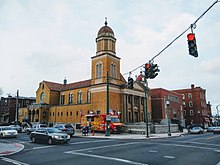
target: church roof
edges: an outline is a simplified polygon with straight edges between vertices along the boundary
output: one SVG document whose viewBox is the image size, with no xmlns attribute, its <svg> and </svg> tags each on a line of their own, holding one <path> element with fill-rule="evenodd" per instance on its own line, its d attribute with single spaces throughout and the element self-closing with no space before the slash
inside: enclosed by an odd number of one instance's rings
<svg viewBox="0 0 220 165">
<path fill-rule="evenodd" d="M 102 34 L 111 33 L 113 36 L 114 38 L 114 33 L 112 29 L 108 26 L 107 25 L 107 19 L 105 22 L 105 26 L 101 27 L 99 31 L 98 32 L 98 37 L 102 35 Z"/>
<path fill-rule="evenodd" d="M 63 91 L 70 90 L 80 88 L 87 87 L 91 85 L 91 80 L 89 79 L 90 80 L 86 80 L 73 83 L 67 84 L 66 85 L 58 83 L 46 81 L 44 79 L 43 83 L 45 83 L 48 88 L 52 91 L 60 91 L 58 92 Z"/>
</svg>

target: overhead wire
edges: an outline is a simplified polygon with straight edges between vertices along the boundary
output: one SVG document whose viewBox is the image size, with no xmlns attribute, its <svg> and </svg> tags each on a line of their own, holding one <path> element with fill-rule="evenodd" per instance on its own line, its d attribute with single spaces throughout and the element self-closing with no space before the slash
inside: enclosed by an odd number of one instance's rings
<svg viewBox="0 0 220 165">
<path fill-rule="evenodd" d="M 153 60 L 157 57 L 163 52 L 170 46 L 178 39 L 190 29 L 195 28 L 196 28 L 196 23 L 210 10 L 216 3 L 220 2 L 220 0 L 216 0 L 204 13 L 203 11 L 203 14 L 196 19 L 191 25 L 190 23 L 190 26 L 179 35 L 174 39 L 166 46 L 157 54 L 150 59 L 152 60 L 149 60 L 149 63 L 155 61 Z M 136 71 L 138 69 L 142 68 L 145 64 L 145 63 L 128 72 L 121 75 L 125 75 L 129 74 L 129 77 L 132 73 L 132 72 Z"/>
</svg>

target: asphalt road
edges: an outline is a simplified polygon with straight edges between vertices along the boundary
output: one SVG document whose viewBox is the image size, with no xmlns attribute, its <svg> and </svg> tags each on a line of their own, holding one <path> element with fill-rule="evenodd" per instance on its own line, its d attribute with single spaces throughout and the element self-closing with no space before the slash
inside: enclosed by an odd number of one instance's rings
<svg viewBox="0 0 220 165">
<path fill-rule="evenodd" d="M 129 140 L 105 139 L 86 138 L 74 137 L 70 140 L 69 144 L 52 145 L 33 143 L 30 141 L 29 136 L 23 133 L 24 134 L 19 134 L 18 138 L 12 139 L 0 139 L 0 141 L 4 141 L 19 142 L 25 145 L 25 149 L 21 152 L 7 157 L 0 157 L 0 165 L 10 165 L 14 164 L 21 165 L 63 165 L 61 164 L 70 165 L 117 165 L 126 165 L 124 164 L 141 165 L 183 165 L 189 164 L 198 165 L 220 165 L 220 136 L 212 133 L 207 133 L 199 135 L 187 135 L 180 137 L 161 139 Z"/>
</svg>

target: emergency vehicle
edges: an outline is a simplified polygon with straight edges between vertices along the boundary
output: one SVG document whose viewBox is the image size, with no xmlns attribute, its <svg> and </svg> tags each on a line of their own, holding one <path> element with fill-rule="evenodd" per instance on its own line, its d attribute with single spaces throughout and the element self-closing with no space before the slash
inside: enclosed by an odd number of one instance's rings
<svg viewBox="0 0 220 165">
<path fill-rule="evenodd" d="M 106 130 L 106 114 L 91 114 L 87 115 L 83 115 L 81 118 L 81 126 L 89 126 L 91 130 L 102 132 L 105 132 Z M 118 115 L 110 115 L 111 120 L 109 125 L 110 129 L 110 133 L 116 132 L 117 133 L 121 133 L 123 128 L 123 126 L 119 119 Z"/>
</svg>

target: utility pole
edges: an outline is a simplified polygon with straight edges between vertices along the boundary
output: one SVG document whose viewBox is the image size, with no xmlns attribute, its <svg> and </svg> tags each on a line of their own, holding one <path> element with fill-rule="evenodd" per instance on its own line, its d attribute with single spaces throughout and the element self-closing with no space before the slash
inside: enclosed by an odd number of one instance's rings
<svg viewBox="0 0 220 165">
<path fill-rule="evenodd" d="M 111 116 L 109 114 L 109 79 L 108 72 L 107 70 L 106 83 L 106 132 L 105 136 L 110 136 L 110 131 L 109 124 L 111 121 Z"/>
<path fill-rule="evenodd" d="M 147 105 L 148 107 L 147 100 L 147 85 L 148 87 L 147 82 L 146 76 L 144 76 L 144 91 L 145 95 L 144 100 L 145 113 L 146 123 L 146 138 L 149 138 L 148 123 L 148 108 Z"/>
<path fill-rule="evenodd" d="M 19 90 L 17 90 L 16 101 L 16 105 L 15 116 L 15 120 L 17 123 L 18 119 L 18 114 L 19 104 L 18 99 L 19 101 Z"/>
</svg>

